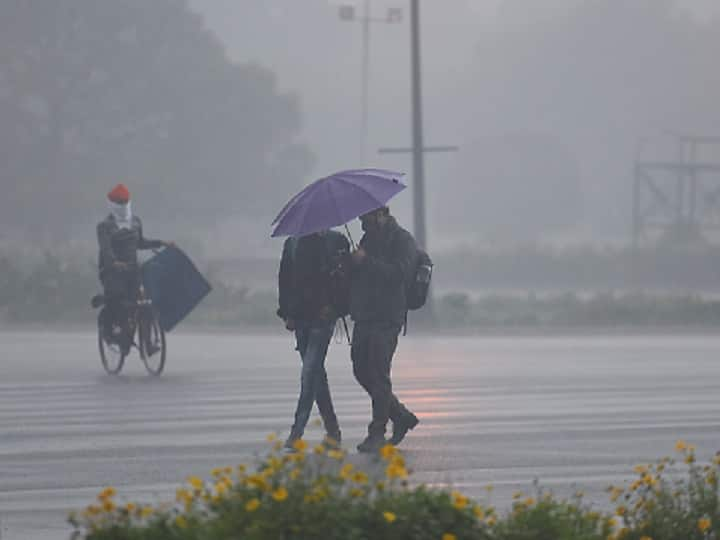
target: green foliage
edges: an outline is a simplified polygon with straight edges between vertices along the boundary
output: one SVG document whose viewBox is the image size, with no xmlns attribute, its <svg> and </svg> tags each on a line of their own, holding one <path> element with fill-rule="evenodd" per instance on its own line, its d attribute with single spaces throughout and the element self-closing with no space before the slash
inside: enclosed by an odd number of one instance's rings
<svg viewBox="0 0 720 540">
<path fill-rule="evenodd" d="M 69 516 L 77 537 L 86 540 L 226 540 L 234 537 L 250 540 L 296 539 L 363 540 L 462 540 L 708 540 L 720 533 L 720 512 L 718 482 L 720 457 L 703 466 L 696 465 L 694 448 L 679 440 L 676 447 L 685 465 L 666 457 L 653 464 L 636 466 L 637 479 L 621 487 L 609 486 L 610 500 L 616 508 L 602 513 L 584 502 L 582 492 L 561 500 L 537 487 L 535 497 L 516 492 L 511 509 L 500 516 L 493 507 L 477 504 L 459 492 L 408 485 L 404 457 L 390 444 L 381 450 L 379 459 L 370 462 L 371 473 L 357 470 L 344 452 L 319 446 L 308 456 L 304 441 L 298 441 L 295 454 L 278 454 L 280 443 L 275 442 L 275 451 L 250 470 L 244 465 L 213 470 L 210 482 L 193 476 L 177 491 L 176 502 L 154 506 L 115 503 L 115 490 L 107 487 L 85 511 Z"/>
</svg>

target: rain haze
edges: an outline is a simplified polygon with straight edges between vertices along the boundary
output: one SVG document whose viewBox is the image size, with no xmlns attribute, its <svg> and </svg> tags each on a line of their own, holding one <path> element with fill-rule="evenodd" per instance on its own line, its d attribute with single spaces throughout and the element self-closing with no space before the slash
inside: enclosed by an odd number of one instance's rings
<svg viewBox="0 0 720 540">
<path fill-rule="evenodd" d="M 278 292 L 284 238 L 273 238 L 273 218 L 304 186 L 341 170 L 373 168 L 403 173 L 406 184 L 387 204 L 400 225 L 417 236 L 420 219 L 427 229 L 423 247 L 435 263 L 426 305 L 410 312 L 392 364 L 392 388 L 420 421 L 401 444 L 414 473 L 410 482 L 460 490 L 479 500 L 495 485 L 494 505 L 505 512 L 516 490 L 531 490 L 534 477 L 563 496 L 581 488 L 601 511 L 609 507 L 605 487 L 631 478 L 633 465 L 669 454 L 678 439 L 694 442 L 700 461 L 716 455 L 720 413 L 715 385 L 719 373 L 720 282 L 720 2 L 709 0 L 4 0 L 0 2 L 0 539 L 5 540 L 68 538 L 67 512 L 91 504 L 100 488 L 115 486 L 128 501 L 173 500 L 175 489 L 188 475 L 206 476 L 212 467 L 248 462 L 267 449 L 266 435 L 288 436 L 298 398 L 301 365 Z M 157 276 L 190 294 L 187 276 L 202 276 L 197 305 L 175 327 L 137 307 L 120 366 L 108 364 L 110 345 L 122 351 L 120 325 L 106 327 L 103 291 L 103 224 L 109 219 L 135 227 L 127 209 L 142 220 L 142 290 L 159 306 Z M 338 322 L 326 361 L 345 448 L 358 468 L 375 464 L 354 450 L 366 434 L 372 405 L 351 364 L 352 319 L 348 331 Z M 416 203 L 418 176 L 412 150 L 420 130 L 413 122 L 413 89 L 421 89 L 425 205 Z M 412 82 L 411 5 L 419 6 L 420 86 Z M 168 253 L 178 256 L 172 272 L 151 274 Z M 364 232 L 355 218 L 348 224 L 353 248 Z M 307 439 L 319 443 L 323 430 L 308 426 Z"/>
</svg>

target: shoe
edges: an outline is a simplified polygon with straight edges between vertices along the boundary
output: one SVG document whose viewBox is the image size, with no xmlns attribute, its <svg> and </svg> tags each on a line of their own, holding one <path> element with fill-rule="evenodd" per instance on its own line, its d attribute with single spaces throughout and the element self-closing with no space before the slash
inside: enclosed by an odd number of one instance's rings
<svg viewBox="0 0 720 540">
<path fill-rule="evenodd" d="M 283 448 L 290 451 L 296 451 L 295 444 L 298 440 L 302 439 L 302 435 L 295 433 L 291 432 L 284 444 Z"/>
<path fill-rule="evenodd" d="M 340 431 L 332 432 L 333 433 L 328 432 L 323 439 L 322 444 L 326 447 L 332 449 L 337 449 L 341 447 L 342 436 Z"/>
<path fill-rule="evenodd" d="M 419 419 L 414 414 L 410 413 L 410 415 L 403 418 L 398 422 L 393 424 L 393 434 L 389 441 L 393 446 L 397 446 L 405 437 L 408 432 L 417 426 Z"/>
<path fill-rule="evenodd" d="M 384 436 L 378 436 L 368 435 L 364 441 L 357 445 L 357 450 L 362 453 L 375 453 L 379 451 L 387 442 Z"/>
</svg>

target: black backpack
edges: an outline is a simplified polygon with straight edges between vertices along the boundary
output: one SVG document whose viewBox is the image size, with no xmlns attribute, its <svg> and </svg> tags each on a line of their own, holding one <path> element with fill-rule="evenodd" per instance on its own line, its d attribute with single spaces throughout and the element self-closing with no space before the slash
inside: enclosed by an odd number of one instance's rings
<svg viewBox="0 0 720 540">
<path fill-rule="evenodd" d="M 433 263 L 427 252 L 418 247 L 417 254 L 416 263 L 411 281 L 407 284 L 406 291 L 407 310 L 417 310 L 423 307 L 427 300 L 432 277 Z"/>
</svg>

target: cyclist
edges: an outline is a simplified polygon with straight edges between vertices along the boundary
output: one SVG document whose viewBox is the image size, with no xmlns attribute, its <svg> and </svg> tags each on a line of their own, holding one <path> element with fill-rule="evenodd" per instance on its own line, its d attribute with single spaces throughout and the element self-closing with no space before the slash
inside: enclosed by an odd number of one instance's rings
<svg viewBox="0 0 720 540">
<path fill-rule="evenodd" d="M 106 314 L 103 331 L 106 341 L 117 343 L 121 348 L 123 355 L 127 354 L 132 344 L 132 335 L 128 326 L 128 317 L 127 306 L 137 298 L 141 282 L 141 278 L 137 254 L 138 250 L 153 249 L 175 245 L 170 242 L 146 239 L 143 235 L 142 224 L 139 218 L 133 215 L 129 190 L 124 184 L 118 184 L 108 194 L 110 213 L 104 220 L 97 225 L 97 234 L 99 247 L 99 277 L 104 289 L 104 298 Z"/>
</svg>

